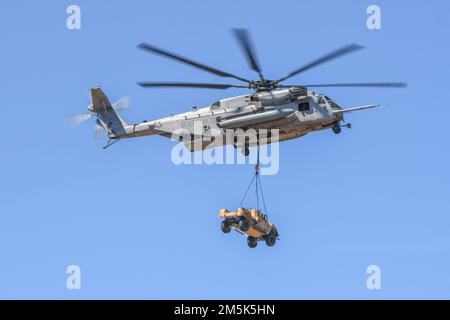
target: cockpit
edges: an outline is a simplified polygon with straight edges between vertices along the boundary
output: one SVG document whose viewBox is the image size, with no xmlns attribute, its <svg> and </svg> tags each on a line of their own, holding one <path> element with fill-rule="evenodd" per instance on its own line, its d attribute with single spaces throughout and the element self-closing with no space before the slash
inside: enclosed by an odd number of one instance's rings
<svg viewBox="0 0 450 320">
<path fill-rule="evenodd" d="M 332 99 L 327 96 L 323 96 L 326 100 L 329 106 L 333 109 L 341 109 L 338 104 L 335 103 Z"/>
</svg>

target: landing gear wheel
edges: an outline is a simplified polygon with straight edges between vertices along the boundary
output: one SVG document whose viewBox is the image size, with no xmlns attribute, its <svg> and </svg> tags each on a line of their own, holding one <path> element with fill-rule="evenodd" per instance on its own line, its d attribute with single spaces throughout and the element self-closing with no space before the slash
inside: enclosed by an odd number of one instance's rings
<svg viewBox="0 0 450 320">
<path fill-rule="evenodd" d="M 249 227 L 250 229 L 250 224 L 248 220 L 245 218 L 244 218 L 239 221 L 239 226 L 240 230 L 242 230 L 244 232 L 248 231 Z"/>
<path fill-rule="evenodd" d="M 265 241 L 267 245 L 267 246 L 271 247 L 275 245 L 276 241 L 276 239 L 275 235 L 271 234 L 270 233 L 267 237 L 266 235 Z"/>
<path fill-rule="evenodd" d="M 247 239 L 247 243 L 250 248 L 255 248 L 257 245 L 257 239 L 251 236 L 250 235 Z"/>
<path fill-rule="evenodd" d="M 221 229 L 223 233 L 229 233 L 231 230 L 231 225 L 229 221 L 225 220 L 221 222 Z"/>
<path fill-rule="evenodd" d="M 341 131 L 341 127 L 337 124 L 333 126 L 332 129 L 335 134 L 339 134 Z"/>
</svg>

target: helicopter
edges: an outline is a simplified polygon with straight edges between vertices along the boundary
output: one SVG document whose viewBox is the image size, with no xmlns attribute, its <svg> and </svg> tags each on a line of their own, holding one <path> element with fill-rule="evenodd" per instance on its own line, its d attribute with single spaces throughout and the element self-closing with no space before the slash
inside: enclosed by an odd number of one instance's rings
<svg viewBox="0 0 450 320">
<path fill-rule="evenodd" d="M 348 108 L 343 108 L 335 101 L 326 95 L 312 91 L 311 88 L 328 87 L 367 87 L 406 88 L 408 83 L 400 82 L 349 83 L 319 84 L 284 84 L 285 80 L 325 63 L 365 48 L 361 45 L 351 44 L 341 47 L 292 71 L 282 78 L 271 80 L 264 77 L 247 29 L 232 29 L 233 33 L 245 56 L 250 68 L 258 74 L 258 80 L 250 80 L 195 61 L 147 43 L 140 43 L 136 48 L 188 65 L 224 78 L 239 80 L 242 84 L 197 83 L 181 82 L 137 82 L 142 88 L 200 88 L 217 89 L 240 88 L 254 91 L 247 94 L 219 100 L 204 108 L 193 107 L 190 111 L 150 121 L 146 120 L 135 124 L 128 124 L 118 111 L 131 105 L 129 97 L 112 104 L 99 86 L 91 88 L 92 103 L 87 107 L 87 114 L 66 117 L 66 126 L 72 126 L 95 116 L 98 130 L 106 132 L 109 140 L 103 148 L 107 148 L 119 140 L 150 135 L 158 135 L 182 141 L 190 152 L 230 144 L 240 149 L 245 156 L 249 155 L 249 146 L 272 143 L 273 140 L 269 133 L 263 140 L 256 132 L 256 139 L 250 139 L 244 130 L 278 130 L 277 142 L 298 138 L 314 131 L 330 129 L 336 134 L 340 133 L 342 127 L 351 128 L 351 124 L 344 121 L 344 113 L 377 107 L 377 103 Z M 233 139 L 223 139 L 230 131 L 233 135 Z"/>
</svg>

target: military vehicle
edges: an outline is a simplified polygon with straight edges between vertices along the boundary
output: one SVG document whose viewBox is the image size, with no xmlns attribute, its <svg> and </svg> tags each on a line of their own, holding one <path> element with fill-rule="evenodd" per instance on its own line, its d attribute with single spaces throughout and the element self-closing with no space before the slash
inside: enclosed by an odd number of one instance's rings
<svg viewBox="0 0 450 320">
<path fill-rule="evenodd" d="M 279 235 L 276 226 L 269 222 L 266 215 L 261 211 L 257 209 L 247 209 L 240 207 L 235 211 L 229 211 L 225 209 L 220 210 L 219 216 L 223 218 L 221 224 L 221 228 L 224 233 L 228 233 L 233 229 L 242 234 L 247 236 L 247 243 L 250 248 L 256 248 L 258 241 L 264 240 L 268 246 L 273 247 L 278 239 L 279 241 Z"/>
</svg>

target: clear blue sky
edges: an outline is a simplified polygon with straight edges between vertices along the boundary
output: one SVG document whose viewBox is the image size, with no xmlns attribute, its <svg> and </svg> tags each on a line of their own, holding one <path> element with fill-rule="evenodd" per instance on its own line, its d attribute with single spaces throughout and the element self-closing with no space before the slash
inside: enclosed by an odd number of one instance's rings
<svg viewBox="0 0 450 320">
<path fill-rule="evenodd" d="M 2 127 L 0 181 L 0 298 L 356 298 L 450 298 L 450 203 L 448 74 L 450 57 L 448 1 L 377 1 L 382 10 L 382 30 L 372 32 L 366 28 L 366 9 L 373 1 L 119 1 L 69 1 L 2 1 L 0 6 Z M 273 249 L 262 245 L 252 251 L 238 234 L 223 235 L 219 228 L 218 209 L 236 207 L 252 174 L 252 165 L 176 166 L 170 161 L 171 140 L 156 136 L 121 142 L 106 151 L 93 137 L 92 121 L 69 131 L 63 124 L 64 115 L 83 112 L 89 101 L 85 90 L 94 85 L 101 85 L 112 101 L 129 94 L 134 107 L 122 113 L 129 122 L 160 117 L 190 109 L 192 105 L 204 106 L 223 97 L 241 94 L 246 90 L 144 90 L 134 83 L 139 80 L 168 80 L 222 82 L 221 78 L 137 50 L 134 46 L 143 40 L 242 76 L 254 78 L 228 29 L 243 26 L 250 29 L 267 78 L 277 78 L 318 56 L 347 43 L 359 43 L 369 48 L 299 75 L 291 81 L 299 83 L 371 81 L 409 81 L 408 90 L 331 88 L 322 90 L 345 107 L 378 102 L 383 107 L 347 115 L 354 127 L 337 136 L 328 130 L 280 144 L 280 173 L 262 179 L 270 216 L 280 231 L 281 239 Z M 82 271 L 82 291 L 70 291 L 65 287 L 67 265 L 78 264 Z M 82 9 L 82 30 L 66 30 L 66 7 L 74 2 Z M 382 269 L 382 290 L 366 289 L 366 268 L 373 263 Z"/>
</svg>

